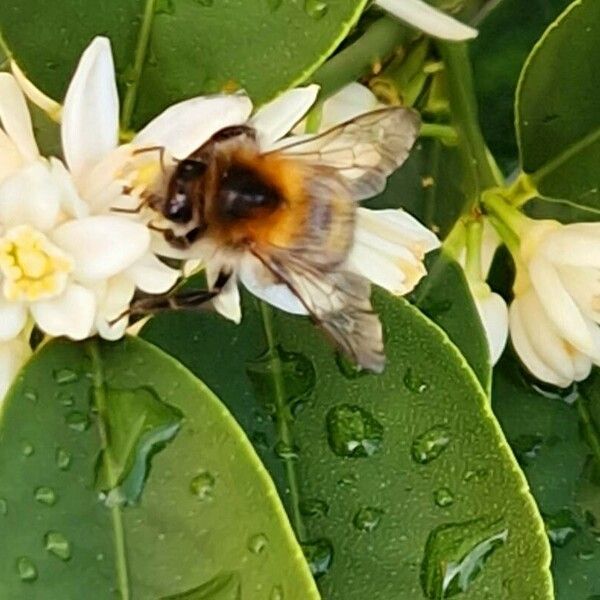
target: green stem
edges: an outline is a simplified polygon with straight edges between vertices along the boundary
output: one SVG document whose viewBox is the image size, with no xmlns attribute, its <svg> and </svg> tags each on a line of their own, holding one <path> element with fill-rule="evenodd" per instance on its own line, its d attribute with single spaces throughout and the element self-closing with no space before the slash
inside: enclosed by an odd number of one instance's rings
<svg viewBox="0 0 600 600">
<path fill-rule="evenodd" d="M 388 57 L 411 35 L 409 30 L 398 21 L 388 17 L 382 17 L 373 23 L 358 40 L 337 54 L 318 69 L 310 80 L 321 86 L 321 98 L 325 99 L 349 83 L 356 81 L 372 72 L 373 65 L 381 62 Z"/>
<path fill-rule="evenodd" d="M 155 4 L 156 0 L 146 0 L 143 17 L 137 42 L 131 78 L 127 83 L 127 89 L 123 103 L 121 122 L 121 129 L 127 131 L 130 127 L 131 120 L 136 101 L 139 84 L 145 60 L 149 42 L 155 9 Z"/>
<path fill-rule="evenodd" d="M 523 205 L 528 201 L 538 196 L 539 194 L 533 181 L 526 173 L 522 172 L 508 189 L 506 192 L 507 198 L 514 206 L 519 207 Z"/>
<path fill-rule="evenodd" d="M 477 103 L 475 93 L 472 70 L 466 43 L 453 43 L 439 41 L 438 46 L 446 67 L 451 109 L 459 134 L 459 146 L 470 168 L 474 169 L 480 194 L 485 189 L 502 185 L 493 166 L 479 125 Z M 478 198 L 474 198 L 472 202 L 477 202 Z"/>
<path fill-rule="evenodd" d="M 105 417 L 107 409 L 104 371 L 98 341 L 93 339 L 87 343 L 87 350 L 92 363 L 93 381 L 93 394 L 94 402 L 98 415 L 97 421 L 102 449 L 106 453 L 108 449 L 108 433 L 105 426 Z M 114 535 L 115 563 L 119 591 L 121 600 L 131 600 L 126 549 L 124 526 L 120 506 L 111 506 L 111 515 Z M 114 463 L 107 456 L 106 465 L 108 482 L 111 488 L 118 486 L 118 478 L 112 467 Z"/>
<path fill-rule="evenodd" d="M 0 64 L 2 64 L 6 61 L 12 60 L 12 53 L 2 33 L 0 31 L 0 60 L 1 60 Z M 1 55 L 4 54 L 4 56 Z"/>
<path fill-rule="evenodd" d="M 479 220 L 472 220 L 466 224 L 466 249 L 465 272 L 470 282 L 480 282 L 482 279 L 481 252 L 483 232 L 483 223 Z"/>
<path fill-rule="evenodd" d="M 422 123 L 420 133 L 420 137 L 432 138 L 437 139 L 450 145 L 456 145 L 458 142 L 458 134 L 456 128 L 450 125 L 430 123 Z"/>
<path fill-rule="evenodd" d="M 443 242 L 443 248 L 446 253 L 454 259 L 457 260 L 465 245 L 466 235 L 466 230 L 464 222 L 461 218 L 454 226 Z"/>
<path fill-rule="evenodd" d="M 271 361 L 277 416 L 277 432 L 279 441 L 289 448 L 294 448 L 294 441 L 288 418 L 288 409 L 286 402 L 285 384 L 274 331 L 273 316 L 272 308 L 266 302 L 260 302 L 260 308 L 264 331 Z M 306 540 L 306 531 L 299 506 L 300 502 L 300 488 L 296 469 L 295 458 L 283 458 L 286 476 L 289 488 L 291 504 L 291 520 L 298 538 L 301 542 Z"/>
</svg>

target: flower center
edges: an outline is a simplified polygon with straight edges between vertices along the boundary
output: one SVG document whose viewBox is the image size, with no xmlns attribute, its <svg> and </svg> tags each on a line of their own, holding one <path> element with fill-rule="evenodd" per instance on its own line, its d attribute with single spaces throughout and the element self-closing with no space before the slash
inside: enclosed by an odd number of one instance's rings
<svg viewBox="0 0 600 600">
<path fill-rule="evenodd" d="M 73 263 L 72 259 L 51 242 L 44 234 L 26 224 L 10 229 L 0 240 L 0 271 L 4 277 L 3 290 L 6 299 L 10 301 L 34 301 L 57 296 L 64 290 L 69 273 L 73 270 Z"/>
</svg>

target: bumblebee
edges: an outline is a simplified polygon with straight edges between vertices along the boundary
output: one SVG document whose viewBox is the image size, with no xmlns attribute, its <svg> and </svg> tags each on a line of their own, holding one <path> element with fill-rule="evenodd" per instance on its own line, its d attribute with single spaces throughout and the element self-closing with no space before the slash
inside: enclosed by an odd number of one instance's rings
<svg viewBox="0 0 600 600">
<path fill-rule="evenodd" d="M 246 125 L 229 127 L 220 131 L 185 159 L 178 162 L 169 178 L 166 192 L 158 195 L 152 205 L 170 224 L 162 230 L 166 241 L 175 248 L 187 249 L 201 242 L 209 242 L 233 255 L 248 252 L 258 259 L 276 282 L 285 284 L 338 346 L 363 368 L 381 373 L 385 364 L 381 322 L 371 307 L 369 281 L 345 270 L 344 265 L 353 243 L 357 202 L 376 195 L 385 188 L 386 178 L 404 162 L 418 134 L 420 123 L 417 112 L 395 106 L 367 113 L 321 134 L 298 141 L 293 140 L 273 151 L 262 152 L 254 129 Z"/>
</svg>

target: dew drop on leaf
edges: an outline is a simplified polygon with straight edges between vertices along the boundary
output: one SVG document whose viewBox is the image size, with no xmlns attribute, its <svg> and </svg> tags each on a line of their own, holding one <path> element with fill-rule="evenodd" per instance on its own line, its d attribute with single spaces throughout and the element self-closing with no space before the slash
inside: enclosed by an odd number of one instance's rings
<svg viewBox="0 0 600 600">
<path fill-rule="evenodd" d="M 409 367 L 406 371 L 403 380 L 404 384 L 408 390 L 414 393 L 421 394 L 427 390 L 427 383 L 423 381 L 415 375 L 413 368 Z"/>
<path fill-rule="evenodd" d="M 384 511 L 380 509 L 372 507 L 362 507 L 355 515 L 353 519 L 353 525 L 357 530 L 365 532 L 372 532 L 378 527 L 384 514 Z"/>
<path fill-rule="evenodd" d="M 71 411 L 66 415 L 65 420 L 68 427 L 73 430 L 79 432 L 83 432 L 87 430 L 90 426 L 91 422 L 88 415 L 83 413 L 79 411 Z"/>
<path fill-rule="evenodd" d="M 328 5 L 326 1 L 322 0 L 305 0 L 304 7 L 305 12 L 310 16 L 315 19 L 319 19 L 323 17 L 327 13 L 328 9 Z"/>
<path fill-rule="evenodd" d="M 321 577 L 326 574 L 331 566 L 333 558 L 333 547 L 331 542 L 327 538 L 322 538 L 314 541 L 307 542 L 302 544 L 303 551 L 312 573 L 315 578 Z"/>
<path fill-rule="evenodd" d="M 35 499 L 40 503 L 49 506 L 55 505 L 57 501 L 57 497 L 56 493 L 52 487 L 46 486 L 40 486 L 35 489 L 34 494 Z"/>
<path fill-rule="evenodd" d="M 8 503 L 6 499 L 4 498 L 0 498 L 0 515 L 4 516 L 8 514 Z"/>
<path fill-rule="evenodd" d="M 30 558 L 23 556 L 17 559 L 16 563 L 16 567 L 18 574 L 20 578 L 23 582 L 33 582 L 37 579 L 38 575 L 37 569 L 35 565 Z"/>
<path fill-rule="evenodd" d="M 411 454 L 414 461 L 420 464 L 426 464 L 434 460 L 446 449 L 450 442 L 450 434 L 449 429 L 445 426 L 434 426 L 414 439 L 411 449 Z"/>
<path fill-rule="evenodd" d="M 24 398 L 29 401 L 34 403 L 37 402 L 38 398 L 37 393 L 32 390 L 26 390 L 24 393 Z"/>
<path fill-rule="evenodd" d="M 33 445 L 29 443 L 25 443 L 23 446 L 23 454 L 25 457 L 29 457 L 33 455 L 35 453 L 35 449 Z"/>
<path fill-rule="evenodd" d="M 454 502 L 454 496 L 451 490 L 447 486 L 439 489 L 434 492 L 434 500 L 436 505 L 441 508 L 445 508 L 451 506 Z"/>
<path fill-rule="evenodd" d="M 268 8 L 271 12 L 275 12 L 282 4 L 282 0 L 266 0 L 266 3 Z"/>
<path fill-rule="evenodd" d="M 256 555 L 260 555 L 266 550 L 268 543 L 268 539 L 264 534 L 260 533 L 252 536 L 248 541 L 248 550 L 252 553 Z"/>
<path fill-rule="evenodd" d="M 213 475 L 207 471 L 202 471 L 191 480 L 189 488 L 191 493 L 200 501 L 204 501 L 212 498 L 215 485 L 215 479 Z"/>
<path fill-rule="evenodd" d="M 56 451 L 55 456 L 55 461 L 58 468 L 62 470 L 68 470 L 70 466 L 71 462 L 71 455 L 68 451 L 64 449 L 59 447 Z"/>
<path fill-rule="evenodd" d="M 69 384 L 78 381 L 79 375 L 73 370 L 69 368 L 64 368 L 53 371 L 53 377 L 56 383 L 60 385 Z"/>
<path fill-rule="evenodd" d="M 329 505 L 324 500 L 316 498 L 311 498 L 300 501 L 299 505 L 299 509 L 302 515 L 306 517 L 318 517 L 327 516 L 329 509 Z"/>
<path fill-rule="evenodd" d="M 70 560 L 71 556 L 71 547 L 69 541 L 60 533 L 55 531 L 51 531 L 45 534 L 44 541 L 45 549 L 50 553 L 64 561 Z"/>
<path fill-rule="evenodd" d="M 283 588 L 280 586 L 275 586 L 272 590 L 270 596 L 269 595 L 269 600 L 284 600 L 284 595 Z"/>
<path fill-rule="evenodd" d="M 351 380 L 360 378 L 370 374 L 370 372 L 361 368 L 360 366 L 353 362 L 344 354 L 338 351 L 335 356 L 336 364 L 341 374 L 346 378 Z"/>
<path fill-rule="evenodd" d="M 291 445 L 286 443 L 280 440 L 275 446 L 274 450 L 276 455 L 279 459 L 286 460 L 297 460 L 299 457 L 299 448 L 295 445 Z"/>
<path fill-rule="evenodd" d="M 543 515 L 547 534 L 552 545 L 561 548 L 567 545 L 577 534 L 579 527 L 573 514 L 569 509 L 564 509 L 550 515 Z"/>
<path fill-rule="evenodd" d="M 498 522 L 490 524 L 481 519 L 460 523 L 450 523 L 439 526 L 430 533 L 427 539 L 420 577 L 423 591 L 429 600 L 438 600 L 451 597 L 466 591 L 482 571 L 486 562 L 499 547 L 503 546 L 508 538 L 508 529 L 502 527 Z"/>
<path fill-rule="evenodd" d="M 355 458 L 372 456 L 380 450 L 383 439 L 383 426 L 375 419 L 371 413 L 358 406 L 344 404 L 331 408 L 327 415 L 326 422 L 329 444 L 334 453 L 339 456 Z"/>
<path fill-rule="evenodd" d="M 205 7 L 209 7 L 213 6 L 213 4 L 214 0 L 194 0 L 195 2 L 201 6 Z"/>
</svg>

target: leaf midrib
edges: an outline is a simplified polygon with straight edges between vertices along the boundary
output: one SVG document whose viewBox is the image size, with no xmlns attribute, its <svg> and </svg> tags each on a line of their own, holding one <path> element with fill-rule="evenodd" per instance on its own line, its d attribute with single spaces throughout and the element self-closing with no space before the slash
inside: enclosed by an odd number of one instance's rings
<svg viewBox="0 0 600 600">
<path fill-rule="evenodd" d="M 93 385 L 93 395 L 98 414 L 97 423 L 103 452 L 108 452 L 108 433 L 105 426 L 104 419 L 107 409 L 104 369 L 97 340 L 93 340 L 87 343 L 87 349 L 92 363 Z M 117 574 L 117 586 L 122 600 L 130 600 L 130 589 L 125 540 L 125 534 L 120 506 L 116 505 L 111 507 L 111 517 L 114 536 L 115 560 L 115 566 Z M 117 484 L 117 477 L 114 471 L 112 460 L 106 460 L 106 466 L 109 486 L 114 488 Z"/>
</svg>

